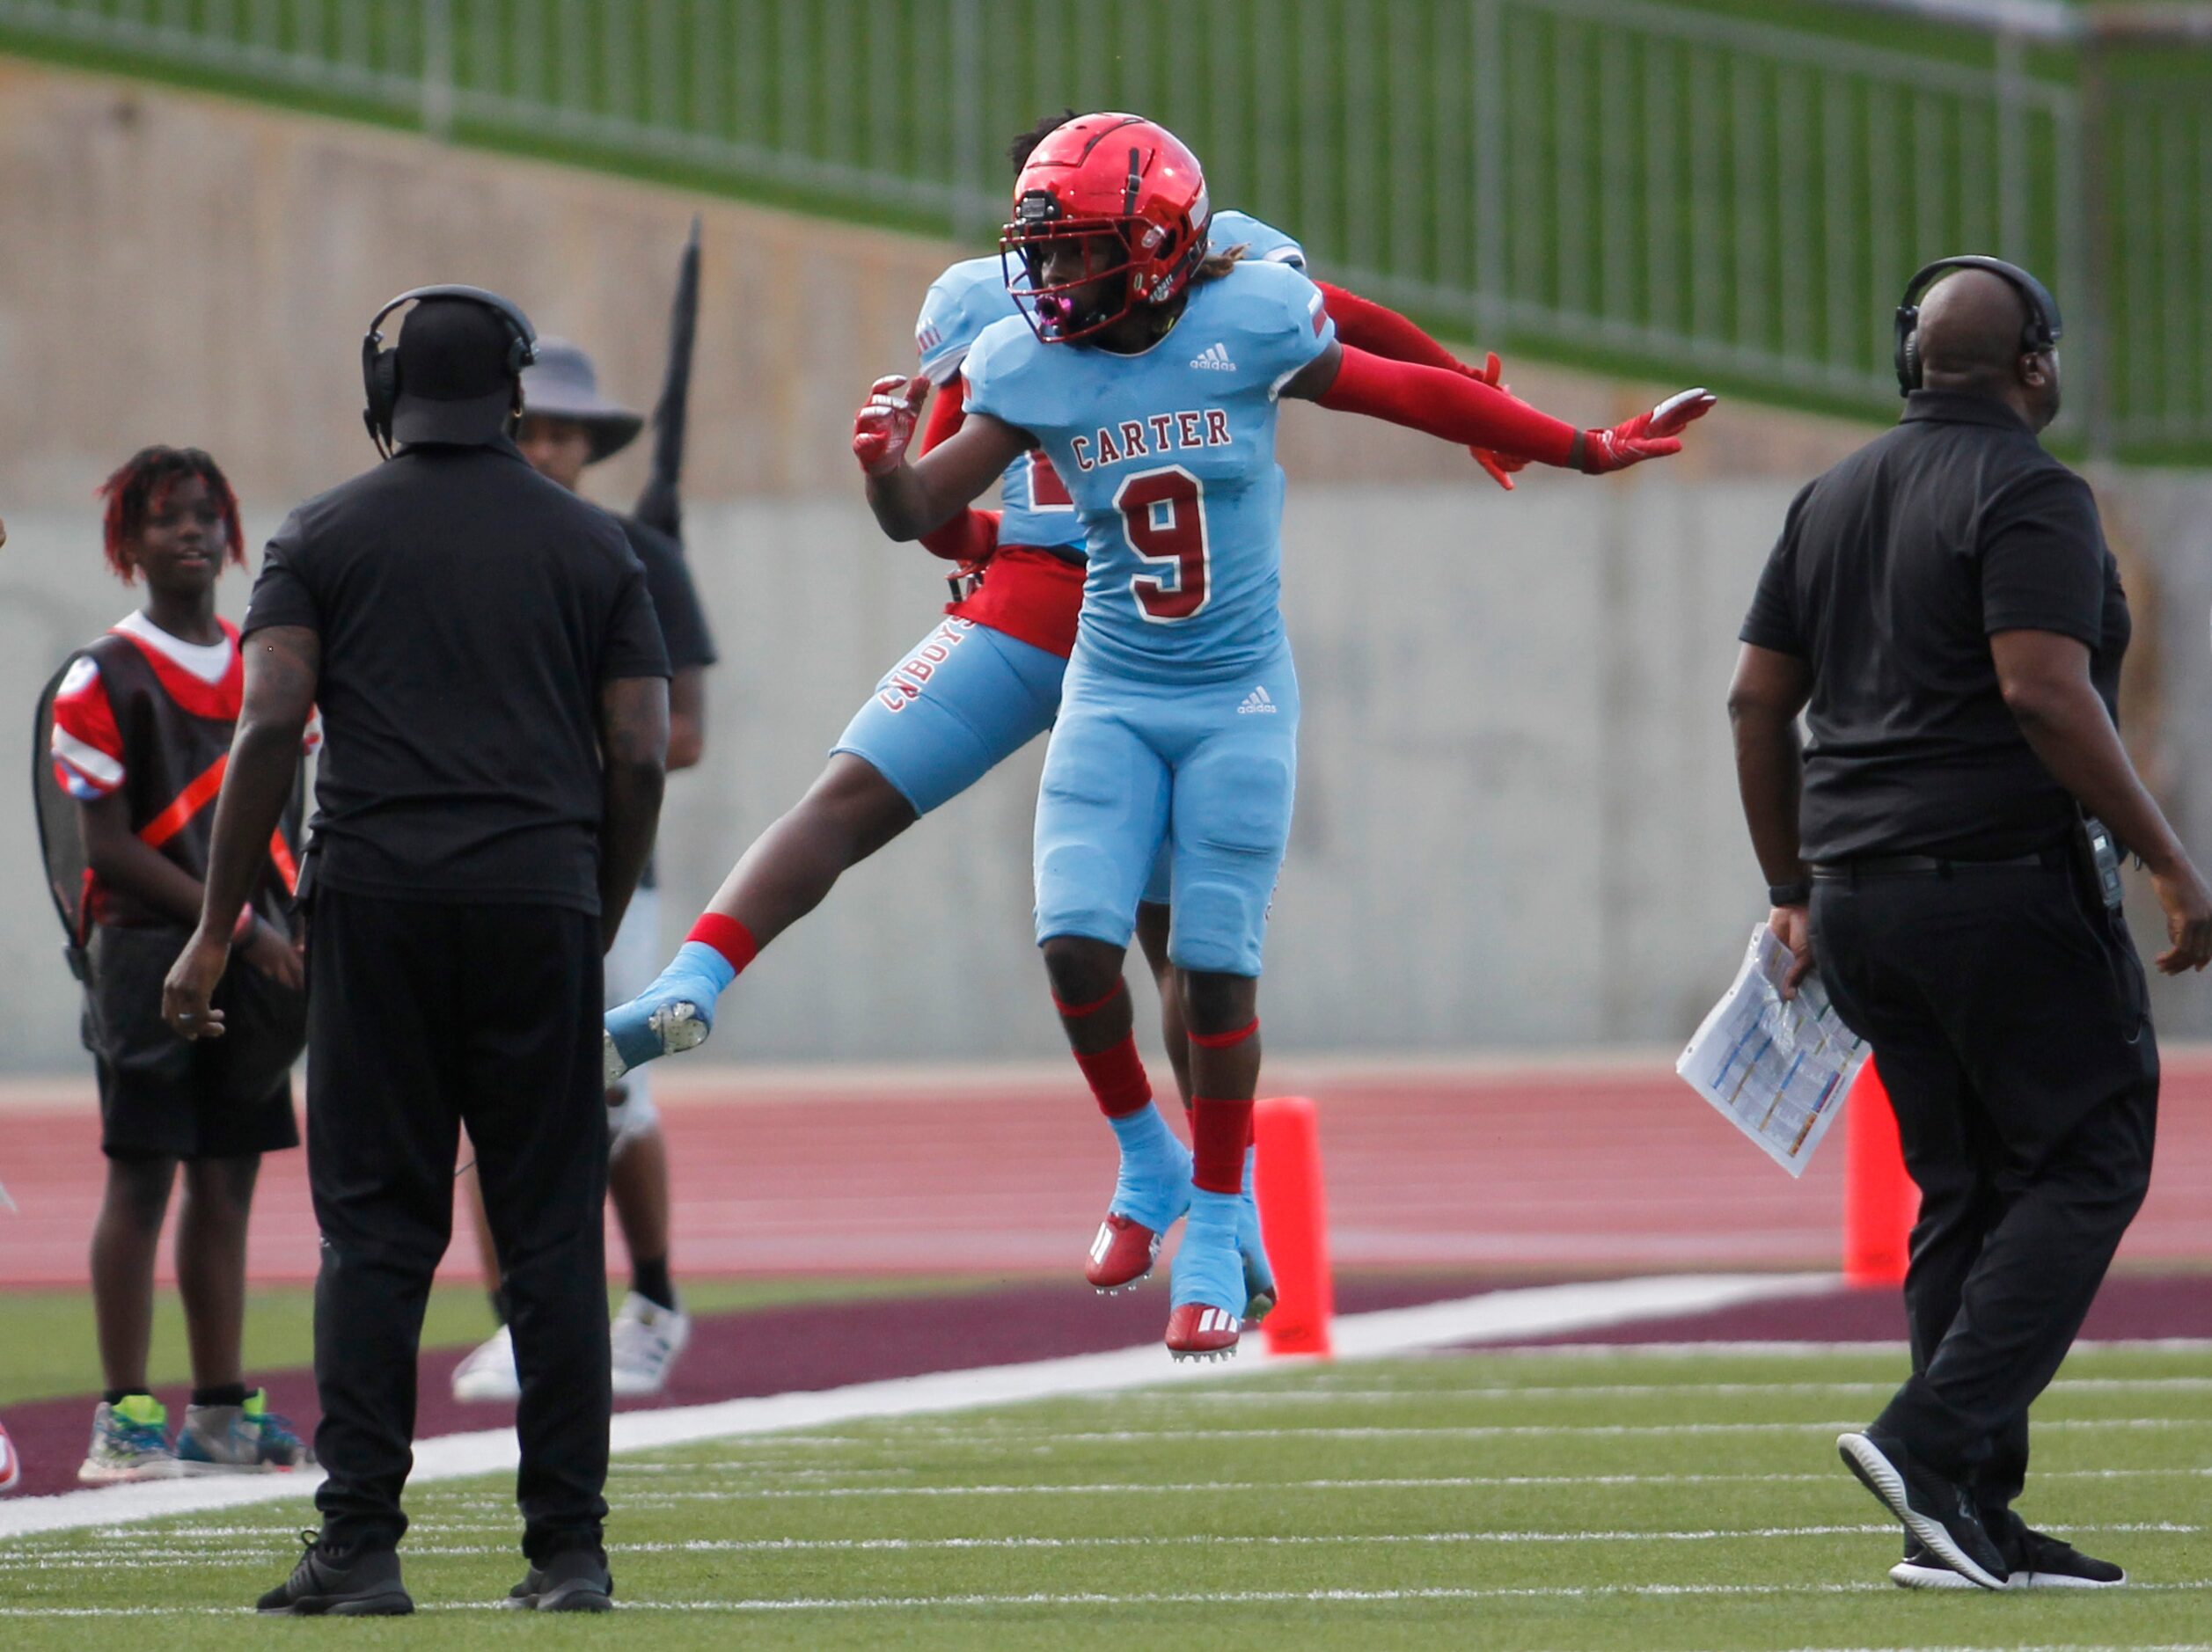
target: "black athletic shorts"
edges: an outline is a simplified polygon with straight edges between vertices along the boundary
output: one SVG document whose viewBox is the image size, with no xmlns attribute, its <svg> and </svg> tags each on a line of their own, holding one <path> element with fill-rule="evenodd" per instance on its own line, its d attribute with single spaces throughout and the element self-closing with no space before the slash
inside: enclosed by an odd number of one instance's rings
<svg viewBox="0 0 2212 1652">
<path fill-rule="evenodd" d="M 195 1042 L 179 1038 L 160 1019 L 162 984 L 190 936 L 182 927 L 139 928 L 99 925 L 88 947 L 91 979 L 84 1005 L 84 1042 L 94 1055 L 103 1126 L 102 1150 L 112 1158 L 234 1159 L 298 1146 L 301 1140 L 293 1106 L 289 1069 L 304 1042 L 304 1002 L 234 957 L 213 1001 L 226 1012 L 225 1035 Z"/>
</svg>

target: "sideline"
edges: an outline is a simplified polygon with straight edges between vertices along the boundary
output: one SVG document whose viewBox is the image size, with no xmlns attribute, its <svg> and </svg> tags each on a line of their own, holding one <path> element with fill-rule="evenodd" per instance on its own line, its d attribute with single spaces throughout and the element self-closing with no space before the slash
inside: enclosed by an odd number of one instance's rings
<svg viewBox="0 0 2212 1652">
<path fill-rule="evenodd" d="M 1314 1365 L 1309 1357 L 1261 1353 L 1264 1337 L 1254 1335 L 1249 1354 L 1229 1362 L 1176 1365 L 1154 1343 L 1108 1352 L 615 1415 L 611 1429 L 612 1450 L 619 1453 L 811 1426 L 936 1413 L 1220 1378 L 1243 1372 Z M 1834 1287 L 1827 1274 L 1662 1276 L 1500 1291 L 1442 1303 L 1342 1317 L 1333 1326 L 1338 1360 L 1375 1358 L 1497 1341 L 1600 1328 L 1640 1319 L 1708 1312 Z M 146 1482 L 0 1502 L 0 1539 L 90 1526 L 107 1526 L 306 1496 L 319 1483 L 287 1474 Z M 513 1470 L 518 1458 L 512 1427 L 418 1440 L 411 1482 L 418 1484 Z"/>
</svg>

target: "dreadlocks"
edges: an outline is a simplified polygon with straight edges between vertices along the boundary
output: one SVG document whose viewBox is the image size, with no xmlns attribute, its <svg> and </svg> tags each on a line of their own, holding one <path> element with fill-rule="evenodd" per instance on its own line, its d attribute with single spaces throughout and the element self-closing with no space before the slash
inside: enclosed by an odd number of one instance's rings
<svg viewBox="0 0 2212 1652">
<path fill-rule="evenodd" d="M 106 502 L 104 521 L 104 554 L 108 566 L 125 584 L 135 582 L 137 571 L 130 552 L 143 532 L 150 515 L 161 509 L 175 484 L 194 477 L 203 481 L 219 510 L 228 540 L 228 560 L 241 567 L 245 564 L 244 545 L 236 496 L 219 466 L 205 450 L 155 445 L 142 450 L 113 473 L 96 491 Z"/>
<path fill-rule="evenodd" d="M 1078 118 L 1078 112 L 1069 107 L 1059 114 L 1044 116 L 1034 126 L 1014 137 L 1007 150 L 1008 157 L 1017 175 L 1027 164 L 1032 153 L 1043 139 L 1067 121 Z"/>
</svg>

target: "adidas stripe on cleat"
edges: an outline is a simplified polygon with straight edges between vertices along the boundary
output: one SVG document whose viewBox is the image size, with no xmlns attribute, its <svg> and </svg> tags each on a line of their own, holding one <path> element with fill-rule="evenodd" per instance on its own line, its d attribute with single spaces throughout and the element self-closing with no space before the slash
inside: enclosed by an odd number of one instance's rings
<svg viewBox="0 0 2212 1652">
<path fill-rule="evenodd" d="M 1102 1224 L 1092 1244 L 1084 1277 L 1100 1295 L 1112 1295 L 1137 1287 L 1149 1276 L 1164 1242 L 1165 1235 L 1118 1213 L 1110 1213 Z"/>
<path fill-rule="evenodd" d="M 1170 1354 L 1179 1359 L 1228 1356 L 1237 1347 L 1242 1323 L 1232 1305 L 1245 1300 L 1245 1264 L 1236 1241 L 1241 1195 L 1195 1189 L 1183 1239 L 1175 1259 L 1171 1312 L 1164 1340 Z"/>
<path fill-rule="evenodd" d="M 1095 1235 L 1085 1265 L 1085 1280 L 1096 1290 L 1107 1295 L 1136 1286 L 1150 1275 L 1168 1232 L 1188 1211 L 1191 1196 L 1190 1154 L 1149 1106 L 1140 1113 L 1115 1122 L 1116 1135 L 1122 1139 L 1122 1154 L 1108 1214 Z"/>
<path fill-rule="evenodd" d="M 1194 1303 L 1179 1305 L 1172 1311 L 1164 1341 L 1169 1352 L 1177 1361 L 1225 1359 L 1234 1356 L 1239 1345 L 1241 1325 L 1238 1316 L 1227 1310 L 1204 1304 Z"/>
</svg>

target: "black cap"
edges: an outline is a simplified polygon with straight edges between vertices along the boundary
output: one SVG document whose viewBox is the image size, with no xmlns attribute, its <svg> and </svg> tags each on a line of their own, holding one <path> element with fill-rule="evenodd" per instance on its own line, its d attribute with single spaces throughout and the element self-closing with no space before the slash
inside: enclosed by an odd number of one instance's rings
<svg viewBox="0 0 2212 1652">
<path fill-rule="evenodd" d="M 432 298 L 417 304 L 406 317 L 397 346 L 399 393 L 393 410 L 392 437 L 399 443 L 425 442 L 475 446 L 501 436 L 514 403 L 516 376 L 508 366 L 514 336 L 507 322 L 487 305 L 464 299 Z"/>
</svg>

